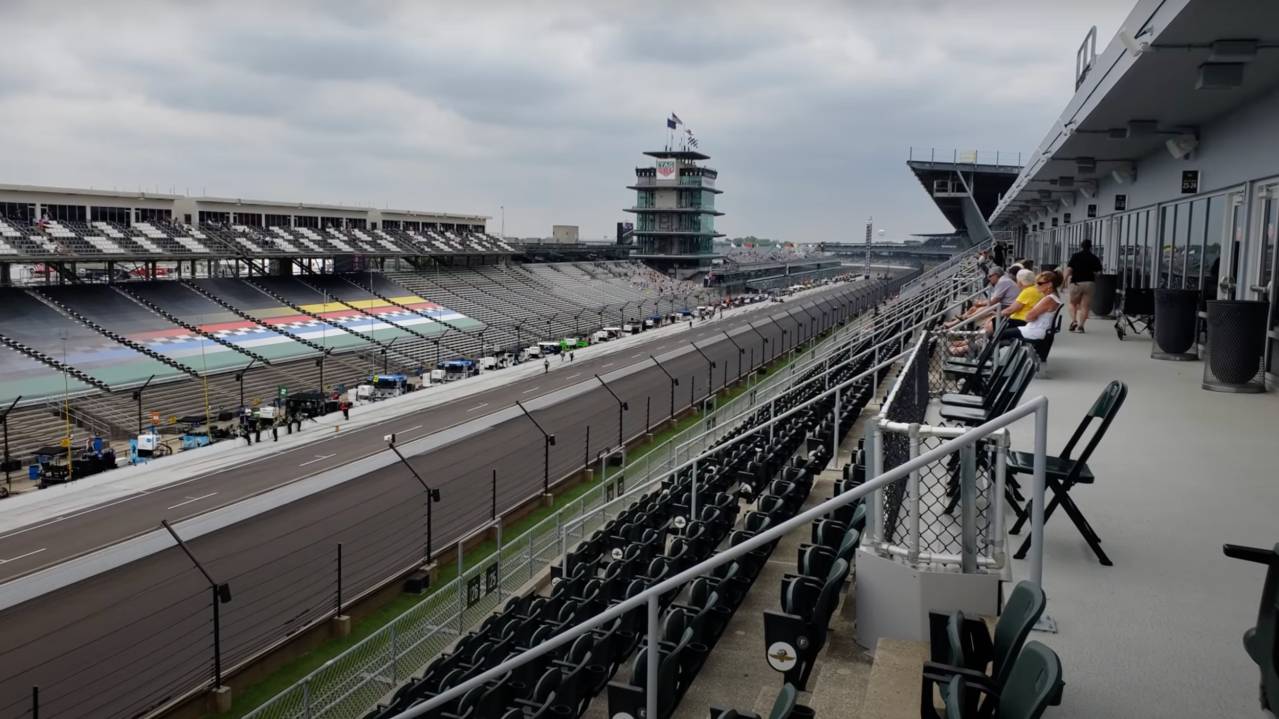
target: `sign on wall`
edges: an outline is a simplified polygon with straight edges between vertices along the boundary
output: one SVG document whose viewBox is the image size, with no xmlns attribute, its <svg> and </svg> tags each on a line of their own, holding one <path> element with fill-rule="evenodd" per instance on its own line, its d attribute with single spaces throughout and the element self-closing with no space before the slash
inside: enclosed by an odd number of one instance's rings
<svg viewBox="0 0 1279 719">
<path fill-rule="evenodd" d="M 1071 220 L 1071 213 L 1064 213 L 1062 223 L 1065 224 L 1070 224 Z"/>
<path fill-rule="evenodd" d="M 1126 210 L 1126 194 L 1116 194 L 1114 200 L 1114 211 L 1122 211 Z"/>
<path fill-rule="evenodd" d="M 1058 227 L 1059 221 L 1060 220 L 1056 217 L 1052 217 L 1054 218 L 1051 218 L 1051 227 L 1055 228 Z"/>
<path fill-rule="evenodd" d="M 1181 194 L 1197 194 L 1199 191 L 1199 170 L 1183 170 L 1181 177 Z"/>
<path fill-rule="evenodd" d="M 1086 214 L 1087 218 L 1097 218 L 1097 204 L 1088 204 Z"/>
<path fill-rule="evenodd" d="M 677 178 L 676 160 L 672 159 L 658 159 L 655 166 L 656 174 L 656 178 L 658 182 L 675 182 Z"/>
</svg>

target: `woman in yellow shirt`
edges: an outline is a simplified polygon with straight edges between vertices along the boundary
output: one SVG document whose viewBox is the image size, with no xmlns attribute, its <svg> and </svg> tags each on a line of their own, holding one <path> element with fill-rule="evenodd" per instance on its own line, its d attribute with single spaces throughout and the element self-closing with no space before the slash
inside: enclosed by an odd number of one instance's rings
<svg viewBox="0 0 1279 719">
<path fill-rule="evenodd" d="M 1010 319 L 1006 326 L 1012 327 L 1026 323 L 1026 314 L 1042 299 L 1043 295 L 1035 285 L 1035 276 L 1032 271 L 1023 269 L 1018 273 L 1017 280 L 1021 290 L 1012 305 L 1003 310 L 1002 314 Z"/>
</svg>

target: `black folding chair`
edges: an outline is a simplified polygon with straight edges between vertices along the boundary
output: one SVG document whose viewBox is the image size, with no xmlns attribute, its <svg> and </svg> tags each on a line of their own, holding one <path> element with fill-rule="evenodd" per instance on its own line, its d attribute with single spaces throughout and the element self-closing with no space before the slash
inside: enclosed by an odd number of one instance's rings
<svg viewBox="0 0 1279 719">
<path fill-rule="evenodd" d="M 1120 340 L 1125 339 L 1127 332 L 1124 328 L 1124 322 L 1134 334 L 1153 331 L 1154 301 L 1154 294 L 1152 289 L 1148 288 L 1128 287 L 1123 290 L 1120 313 L 1113 324 L 1117 335 Z"/>
<path fill-rule="evenodd" d="M 1060 504 L 1103 565 L 1111 566 L 1112 562 L 1100 547 L 1101 540 L 1068 494 L 1076 484 L 1093 484 L 1096 478 L 1087 465 L 1087 461 L 1101 440 L 1126 398 L 1127 388 L 1123 382 L 1115 380 L 1109 383 L 1087 413 L 1059 456 L 1047 456 L 1046 461 L 1046 485 L 1054 495 L 1045 508 L 1044 519 L 1045 523 Z M 1013 475 L 1033 473 L 1034 455 L 1029 452 L 1009 451 L 1007 469 L 1011 479 Z M 1017 534 L 1030 517 L 1032 499 L 1028 499 L 1024 507 L 1018 510 L 1018 518 L 1009 533 Z M 1071 458 L 1073 453 L 1094 418 L 1101 422 L 1077 458 Z M 1025 558 L 1030 542 L 1029 536 L 1022 544 L 1014 556 L 1019 559 Z"/>
</svg>

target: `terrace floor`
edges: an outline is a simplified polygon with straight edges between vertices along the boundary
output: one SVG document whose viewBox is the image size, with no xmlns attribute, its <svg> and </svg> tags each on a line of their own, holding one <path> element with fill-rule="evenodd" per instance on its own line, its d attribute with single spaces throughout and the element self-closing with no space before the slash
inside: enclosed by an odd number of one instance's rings
<svg viewBox="0 0 1279 719">
<path fill-rule="evenodd" d="M 1242 649 L 1241 634 L 1255 622 L 1265 568 L 1223 557 L 1223 543 L 1270 547 L 1279 541 L 1279 441 L 1279 394 L 1225 394 L 1201 390 L 1203 363 L 1151 360 L 1151 340 L 1143 335 L 1119 341 L 1106 319 L 1093 319 L 1085 335 L 1062 333 L 1057 339 L 1045 377 L 1035 380 L 1026 396 L 1044 395 L 1050 402 L 1049 454 L 1059 452 L 1092 402 L 1111 378 L 1128 383 L 1128 399 L 1090 462 L 1098 483 L 1076 487 L 1072 495 L 1096 530 L 1115 566 L 1101 566 L 1064 513 L 1055 513 L 1046 526 L 1044 586 L 1059 633 L 1031 635 L 1059 651 L 1067 684 L 1062 706 L 1049 711 L 1050 717 L 1127 718 L 1152 716 L 1215 717 L 1258 717 L 1258 670 Z M 1033 440 L 1032 419 L 1013 427 L 1014 447 L 1028 450 Z M 1014 576 L 1028 576 L 1029 564 L 1015 561 Z"/>
</svg>

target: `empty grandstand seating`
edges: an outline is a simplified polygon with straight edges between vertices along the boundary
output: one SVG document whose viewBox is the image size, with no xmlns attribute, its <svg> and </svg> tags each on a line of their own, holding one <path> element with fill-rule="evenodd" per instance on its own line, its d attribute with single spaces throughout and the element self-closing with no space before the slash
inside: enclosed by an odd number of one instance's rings
<svg viewBox="0 0 1279 719">
<path fill-rule="evenodd" d="M 781 395 L 775 411 L 796 413 L 771 431 L 749 433 L 773 414 L 763 407 L 722 438 L 713 455 L 704 458 L 696 475 L 687 467 L 636 499 L 569 551 L 551 573 L 556 579 L 549 592 L 516 597 L 395 693 L 388 704 L 372 711 L 367 719 L 385 719 L 427 700 L 574 625 L 702 561 L 723 547 L 736 545 L 795 515 L 811 490 L 815 476 L 829 463 L 836 430 L 834 397 L 819 397 L 821 384 L 812 383 Z M 654 647 L 648 643 L 643 605 L 459 698 L 426 716 L 490 716 L 514 719 L 535 716 L 581 717 L 597 694 L 607 688 L 608 716 L 643 716 L 647 686 L 656 681 L 660 719 L 673 714 L 760 573 L 776 543 L 768 544 L 662 595 L 659 602 L 660 640 Z M 822 521 L 823 530 L 813 530 L 823 546 L 856 531 L 865 514 L 847 506 Z M 846 435 L 871 394 L 868 379 L 840 405 L 839 436 Z M 849 559 L 831 556 L 827 572 L 838 576 L 833 591 L 842 590 Z M 865 357 L 845 367 L 838 375 L 843 380 L 871 366 Z M 796 700 L 793 686 L 778 703 L 789 708 L 777 717 L 787 717 Z M 648 652 L 658 652 L 658 676 L 648 676 Z M 812 614 L 814 623 L 830 613 L 838 596 Z M 846 553 L 854 543 L 836 541 L 829 554 Z M 809 549 L 807 566 L 816 566 L 819 550 Z"/>
</svg>

